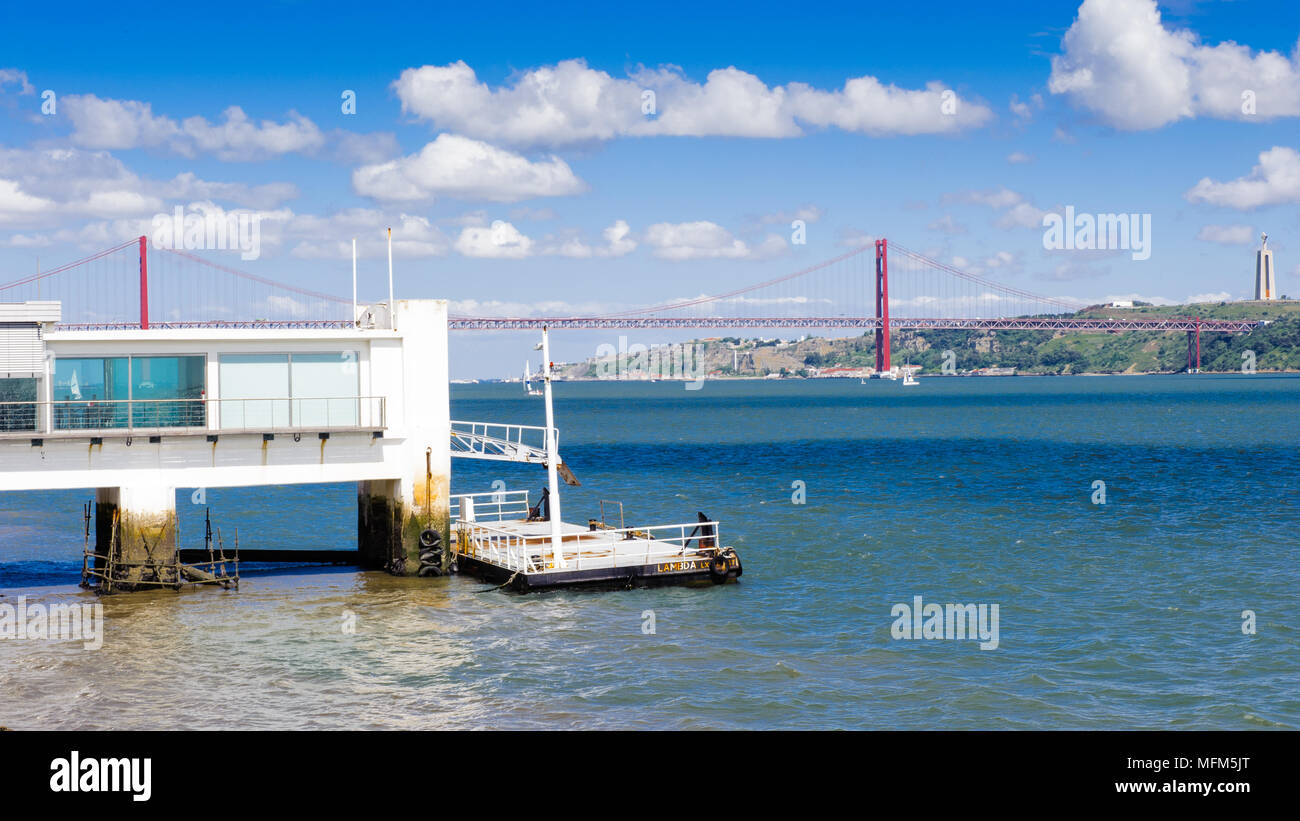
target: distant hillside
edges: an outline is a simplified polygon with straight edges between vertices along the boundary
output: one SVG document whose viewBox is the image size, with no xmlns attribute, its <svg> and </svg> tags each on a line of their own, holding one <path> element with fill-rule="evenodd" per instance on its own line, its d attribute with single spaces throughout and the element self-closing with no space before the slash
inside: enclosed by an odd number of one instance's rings
<svg viewBox="0 0 1300 821">
<path fill-rule="evenodd" d="M 893 332 L 893 364 L 919 366 L 923 373 L 941 373 L 947 350 L 958 373 L 1014 368 L 1020 374 L 1121 373 L 1167 373 L 1185 370 L 1187 347 L 1185 332 L 1084 333 L 1080 332 L 923 330 Z M 708 374 L 715 378 L 736 377 L 854 375 L 875 365 L 874 333 L 860 336 L 832 339 L 809 337 L 799 340 L 716 338 L 697 340 L 685 345 L 687 375 Z M 1267 303 L 1243 302 L 1125 308 L 1089 308 L 1078 316 L 1195 316 L 1207 319 L 1242 319 L 1269 320 L 1269 324 L 1248 335 L 1201 334 L 1201 370 L 1209 372 L 1239 372 L 1245 351 L 1253 351 L 1257 371 L 1300 371 L 1300 299 Z M 608 378 L 616 373 L 625 378 L 673 376 L 681 374 L 681 346 L 672 346 L 647 353 L 606 356 L 558 367 L 560 379 Z M 827 374 L 829 369 L 851 369 L 843 372 Z"/>
</svg>

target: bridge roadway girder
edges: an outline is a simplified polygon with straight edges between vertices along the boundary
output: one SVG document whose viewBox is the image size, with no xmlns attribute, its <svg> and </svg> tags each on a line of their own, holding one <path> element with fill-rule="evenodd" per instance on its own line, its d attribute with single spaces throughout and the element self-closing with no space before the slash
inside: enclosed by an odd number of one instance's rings
<svg viewBox="0 0 1300 821">
<path fill-rule="evenodd" d="M 711 317 L 682 318 L 668 317 L 605 317 L 517 318 L 449 317 L 449 330 L 532 330 L 547 327 L 552 329 L 739 328 L 858 328 L 874 331 L 881 322 L 875 317 L 768 318 L 759 317 L 745 318 Z M 1094 332 L 1145 331 L 1150 332 L 1194 331 L 1198 328 L 1203 333 L 1249 333 L 1261 323 L 1251 321 L 1221 320 L 1202 320 L 1178 317 L 1163 319 L 1122 318 L 1118 319 L 1027 317 L 985 319 L 981 318 L 922 318 L 890 317 L 890 329 L 1051 330 Z"/>
</svg>

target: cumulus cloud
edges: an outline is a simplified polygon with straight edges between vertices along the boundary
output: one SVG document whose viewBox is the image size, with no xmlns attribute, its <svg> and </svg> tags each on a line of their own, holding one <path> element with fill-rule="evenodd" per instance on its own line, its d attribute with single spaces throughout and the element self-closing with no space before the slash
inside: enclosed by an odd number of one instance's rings
<svg viewBox="0 0 1300 821">
<path fill-rule="evenodd" d="M 427 201 L 439 196 L 500 202 L 510 202 L 537 197 L 572 195 L 586 190 L 586 186 L 562 159 L 553 156 L 541 161 L 531 161 L 521 155 L 483 142 L 452 134 L 442 134 L 416 154 L 383 163 L 360 167 L 353 172 L 353 185 L 357 193 L 384 201 Z"/>
<path fill-rule="evenodd" d="M 13 86 L 17 88 L 17 93 L 21 95 L 27 95 L 34 94 L 35 90 L 29 81 L 28 76 L 25 72 L 12 68 L 4 68 L 0 70 L 0 91 L 3 91 L 6 86 Z"/>
<path fill-rule="evenodd" d="M 447 236 L 427 218 L 403 213 L 391 214 L 377 209 L 351 208 L 327 216 L 315 215 L 296 215 L 283 227 L 286 241 L 293 243 L 292 256 L 308 259 L 349 259 L 351 255 L 351 239 L 356 238 L 358 257 L 381 259 L 385 256 L 387 248 L 386 228 L 392 227 L 392 245 L 394 257 L 411 258 L 442 256 L 449 252 L 451 243 Z"/>
<path fill-rule="evenodd" d="M 224 161 L 256 161 L 294 153 L 329 156 L 341 162 L 377 162 L 391 158 L 400 152 L 395 136 L 389 133 L 360 134 L 336 128 L 327 135 L 311 119 L 291 110 L 283 122 L 266 119 L 254 121 L 238 106 L 227 107 L 217 123 L 200 116 L 192 116 L 180 121 L 154 112 L 151 103 L 133 100 L 102 99 L 92 94 L 81 95 L 69 94 L 60 98 L 60 111 L 66 114 L 74 129 L 69 138 L 73 145 L 91 149 L 123 150 L 141 148 L 157 148 L 188 157 L 210 154 Z"/>
<path fill-rule="evenodd" d="M 1246 245 L 1251 243 L 1255 236 L 1253 228 L 1247 225 L 1204 225 L 1198 232 L 1196 239 L 1220 244 L 1235 245 Z"/>
<path fill-rule="evenodd" d="M 0 149 L 0 188 L 4 193 L 0 200 L 0 224 L 47 226 L 77 218 L 117 219 L 151 215 L 179 202 L 212 200 L 255 209 L 270 209 L 298 195 L 298 189 L 290 183 L 271 183 L 255 186 L 204 180 L 191 173 L 183 173 L 170 180 L 157 180 L 140 177 L 107 151 L 87 151 L 74 148 L 24 149 Z"/>
<path fill-rule="evenodd" d="M 1259 163 L 1252 168 L 1250 175 L 1227 182 L 1216 182 L 1204 177 L 1184 195 L 1187 200 L 1242 210 L 1249 210 L 1265 206 L 1300 202 L 1300 152 L 1288 147 L 1276 146 L 1259 154 Z"/>
<path fill-rule="evenodd" d="M 1051 93 L 1063 95 L 1114 127 L 1129 130 L 1156 128 L 1181 119 L 1200 116 L 1244 121 L 1300 116 L 1300 40 L 1289 57 L 1274 51 L 1253 52 L 1250 48 L 1230 41 L 1214 46 L 1203 45 L 1195 32 L 1166 28 L 1154 0 L 1084 0 L 1062 43 L 1062 54 L 1053 57 L 1049 85 Z"/>
<path fill-rule="evenodd" d="M 776 138 L 801 136 L 805 126 L 834 128 L 873 135 L 953 133 L 982 125 L 993 117 L 987 106 L 961 98 L 937 82 L 920 89 L 903 89 L 868 76 L 849 79 L 841 89 L 823 90 L 801 83 L 770 87 L 753 74 L 731 67 L 712 70 L 702 83 L 688 79 L 678 67 L 642 68 L 627 78 L 616 78 L 577 59 L 532 69 L 495 88 L 480 80 L 464 61 L 443 65 L 405 69 L 393 85 L 404 111 L 443 130 L 516 145 L 557 145 L 606 140 L 627 136 L 726 136 Z"/>
<path fill-rule="evenodd" d="M 52 211 L 55 207 L 55 203 L 49 199 L 33 195 L 23 190 L 20 184 L 14 180 L 0 178 L 0 224 L 29 222 L 35 217 Z"/>
<path fill-rule="evenodd" d="M 1042 228 L 1042 221 L 1047 212 L 1035 206 L 1022 194 L 1003 187 L 996 189 L 977 191 L 968 191 L 945 195 L 944 201 L 984 205 L 1001 213 L 997 225 L 1002 228 Z"/>
<path fill-rule="evenodd" d="M 1213 303 L 1231 301 L 1232 297 L 1230 293 L 1225 291 L 1213 292 L 1189 295 L 1186 300 L 1186 304 Z"/>
<path fill-rule="evenodd" d="M 736 259 L 758 259 L 776 256 L 788 249 L 784 239 L 775 235 L 769 235 L 758 245 L 754 246 L 736 237 L 729 231 L 713 222 L 705 221 L 678 223 L 659 223 L 649 226 L 644 235 L 645 244 L 654 249 L 654 255 L 660 258 L 675 261 L 727 258 Z"/>
<path fill-rule="evenodd" d="M 529 256 L 534 246 L 534 241 L 522 233 L 511 223 L 497 220 L 490 226 L 468 226 L 463 228 L 455 243 L 455 249 L 465 257 L 519 259 Z"/>
<path fill-rule="evenodd" d="M 927 229 L 929 230 L 952 235 L 966 233 L 968 229 L 966 226 L 958 222 L 949 214 L 946 214 L 940 218 L 933 221 L 927 225 Z"/>
<path fill-rule="evenodd" d="M 595 257 L 608 258 L 620 257 L 632 252 L 638 245 L 637 241 L 631 237 L 631 228 L 625 220 L 618 220 L 601 232 L 606 242 L 604 246 L 590 246 L 577 237 L 568 237 L 543 249 L 542 253 L 573 258 L 591 258 Z"/>
</svg>

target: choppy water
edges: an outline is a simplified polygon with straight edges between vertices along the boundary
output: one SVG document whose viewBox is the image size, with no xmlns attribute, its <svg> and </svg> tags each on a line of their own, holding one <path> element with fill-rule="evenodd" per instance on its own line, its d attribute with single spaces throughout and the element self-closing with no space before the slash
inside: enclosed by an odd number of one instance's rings
<svg viewBox="0 0 1300 821">
<path fill-rule="evenodd" d="M 473 579 L 409 580 L 346 568 L 249 574 L 238 593 L 206 590 L 106 598 L 106 646 L 0 641 L 0 724 L 16 728 L 205 727 L 284 728 L 1260 728 L 1300 726 L 1300 612 L 1297 571 L 1300 377 L 925 378 L 918 388 L 839 381 L 709 383 L 699 392 L 674 384 L 560 384 L 556 403 L 565 457 L 585 484 L 564 496 L 566 519 L 581 522 L 601 499 L 622 499 L 630 524 L 686 520 L 701 510 L 722 521 L 723 541 L 737 546 L 747 571 L 741 583 L 718 588 L 529 595 L 488 592 Z M 82 492 L 0 495 L 0 601 L 94 600 L 77 589 Z M 206 499 L 223 526 L 239 525 L 242 546 L 352 546 L 356 495 L 351 485 L 209 492 Z M 1000 647 L 982 652 L 973 641 L 895 641 L 890 607 L 918 595 L 928 602 L 999 604 Z M 454 386 L 453 417 L 540 424 L 542 407 L 515 386 Z M 544 474 L 535 467 L 456 461 L 453 491 L 542 486 Z M 181 493 L 182 524 L 188 541 L 199 538 L 199 513 Z M 1241 613 L 1255 610 L 1258 634 L 1243 635 Z M 1107 505 L 1091 504 L 1094 479 L 1106 482 Z M 791 504 L 795 481 L 806 483 L 807 504 Z M 641 632 L 646 610 L 654 610 L 656 633 Z M 340 629 L 348 611 L 357 618 L 354 636 Z"/>
</svg>

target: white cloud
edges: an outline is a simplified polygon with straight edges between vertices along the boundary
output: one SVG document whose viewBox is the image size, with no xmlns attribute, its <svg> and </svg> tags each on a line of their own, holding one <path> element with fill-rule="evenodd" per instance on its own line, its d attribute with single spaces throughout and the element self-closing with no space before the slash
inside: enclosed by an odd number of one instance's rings
<svg viewBox="0 0 1300 821">
<path fill-rule="evenodd" d="M 1235 245 L 1246 245 L 1251 243 L 1254 238 L 1254 231 L 1252 227 L 1247 225 L 1212 225 L 1204 225 L 1197 233 L 1197 239 L 1220 244 Z"/>
<path fill-rule="evenodd" d="M 576 237 L 567 238 L 559 244 L 549 246 L 542 251 L 543 254 L 563 256 L 573 258 L 586 258 L 599 257 L 610 258 L 623 256 L 634 250 L 638 244 L 631 236 L 630 226 L 623 220 L 617 220 L 615 223 L 603 230 L 602 235 L 606 241 L 606 246 L 592 247 Z"/>
<path fill-rule="evenodd" d="M 1187 304 L 1213 303 L 1231 301 L 1232 297 L 1230 293 L 1225 291 L 1215 292 L 1189 295 L 1186 300 Z"/>
<path fill-rule="evenodd" d="M 192 172 L 184 172 L 158 188 L 160 194 L 169 199 L 195 199 L 224 201 L 255 209 L 270 209 L 299 196 L 299 189 L 291 183 L 284 182 L 270 183 L 251 187 L 242 183 L 228 183 L 207 181 L 197 178 Z"/>
<path fill-rule="evenodd" d="M 1014 152 L 1007 156 L 1007 162 L 1011 164 L 1026 164 L 1033 161 L 1033 157 L 1023 152 Z"/>
<path fill-rule="evenodd" d="M 966 226 L 958 222 L 949 214 L 945 214 L 944 216 L 931 222 L 927 225 L 927 229 L 951 235 L 966 233 L 968 229 Z"/>
<path fill-rule="evenodd" d="M 0 224 L 9 223 L 24 223 L 35 217 L 52 211 L 56 204 L 48 199 L 32 195 L 22 190 L 20 184 L 14 180 L 0 178 Z"/>
<path fill-rule="evenodd" d="M 837 246 L 851 249 L 872 246 L 879 237 L 875 235 L 866 233 L 854 228 L 842 228 L 839 232 L 839 236 L 837 240 Z"/>
<path fill-rule="evenodd" d="M 463 228 L 455 243 L 455 249 L 464 256 L 480 258 L 494 258 L 519 259 L 529 256 L 534 244 L 533 240 L 520 232 L 512 223 L 498 220 L 488 227 L 471 226 Z"/>
<path fill-rule="evenodd" d="M 1288 147 L 1276 146 L 1259 154 L 1259 163 L 1253 167 L 1249 176 L 1221 183 L 1203 177 L 1184 197 L 1192 202 L 1199 202 L 1242 210 L 1249 210 L 1264 206 L 1300 202 L 1300 152 Z"/>
<path fill-rule="evenodd" d="M 175 204 L 213 200 L 255 209 L 271 209 L 299 194 L 296 187 L 288 183 L 270 183 L 253 187 L 242 183 L 210 182 L 187 172 L 165 181 L 140 177 L 107 151 L 88 151 L 76 148 L 0 149 L 0 179 L 8 183 L 0 205 L 0 223 L 49 228 L 65 227 L 77 219 L 114 219 L 150 216 Z"/>
<path fill-rule="evenodd" d="M 0 90 L 3 90 L 4 86 L 11 85 L 17 86 L 19 95 L 29 95 L 35 93 L 35 88 L 30 84 L 27 73 L 17 69 L 9 68 L 4 69 L 0 69 Z"/>
<path fill-rule="evenodd" d="M 535 197 L 572 195 L 586 190 L 586 186 L 562 159 L 553 156 L 545 160 L 533 162 L 518 154 L 475 140 L 451 134 L 442 134 L 418 153 L 380 164 L 364 166 L 353 171 L 353 185 L 357 193 L 386 201 L 424 201 L 440 196 L 501 202 L 512 202 Z"/>
<path fill-rule="evenodd" d="M 945 195 L 944 201 L 985 205 L 1001 213 L 997 226 L 1003 228 L 1042 228 L 1042 219 L 1047 212 L 1035 206 L 1021 193 L 1003 187 L 984 191 L 968 191 Z"/>
<path fill-rule="evenodd" d="M 199 151 L 210 153 L 223 160 L 230 161 L 258 159 L 290 153 L 310 153 L 322 147 L 325 141 L 320 129 L 310 120 L 294 112 L 289 113 L 287 121 L 281 124 L 265 119 L 259 124 L 253 123 L 239 106 L 231 106 L 224 111 L 224 122 L 213 124 L 198 116 L 188 118 L 181 123 L 185 134 L 191 138 Z"/>
<path fill-rule="evenodd" d="M 761 216 L 756 223 L 760 225 L 783 224 L 787 225 L 796 220 L 802 220 L 806 223 L 814 223 L 819 221 L 825 213 L 823 209 L 815 205 L 810 204 L 791 211 L 779 211 Z"/>
<path fill-rule="evenodd" d="M 1250 48 L 1230 41 L 1216 46 L 1203 46 L 1195 32 L 1165 28 L 1155 0 L 1084 0 L 1077 17 L 1063 38 L 1063 53 L 1053 57 L 1049 88 L 1052 93 L 1066 95 L 1110 125 L 1129 130 L 1155 128 L 1185 118 L 1201 116 L 1250 121 L 1300 115 L 1300 41 L 1291 58 L 1274 51 L 1252 52 Z M 1246 109 L 1243 92 L 1253 93 L 1254 113 Z"/>
<path fill-rule="evenodd" d="M 1021 101 L 1015 93 L 1011 96 L 1008 107 L 1018 124 L 1025 124 L 1032 119 L 1034 111 L 1043 107 L 1043 100 L 1040 94 L 1035 93 L 1026 101 Z"/>
<path fill-rule="evenodd" d="M 452 246 L 447 236 L 426 218 L 402 213 L 394 215 L 376 209 L 352 208 L 328 216 L 306 215 L 295 216 L 285 226 L 286 239 L 295 243 L 291 253 L 295 257 L 310 259 L 351 259 L 351 239 L 356 238 L 358 255 L 362 259 L 384 259 L 387 249 L 386 227 L 393 228 L 393 255 L 400 258 L 418 258 L 446 255 Z"/>
<path fill-rule="evenodd" d="M 524 71 L 509 84 L 493 88 L 478 79 L 473 69 L 462 61 L 446 65 L 405 69 L 393 85 L 405 111 L 446 131 L 518 145 L 556 145 L 605 140 L 626 136 L 728 136 L 777 138 L 801 136 L 804 126 L 830 126 L 871 135 L 949 133 L 981 125 L 993 117 L 988 107 L 950 94 L 939 82 L 920 90 L 901 89 L 868 76 L 849 79 L 840 90 L 820 90 L 803 83 L 770 87 L 754 75 L 732 67 L 711 70 L 703 84 L 690 80 L 675 66 L 639 70 L 626 79 L 614 77 L 577 59 Z"/>
<path fill-rule="evenodd" d="M 654 248 L 654 255 L 660 258 L 675 261 L 724 258 L 741 259 L 767 258 L 784 252 L 787 247 L 785 240 L 777 235 L 768 235 L 759 246 L 753 246 L 734 236 L 726 229 L 708 220 L 682 223 L 656 223 L 647 229 L 644 236 L 645 243 Z"/>
<path fill-rule="evenodd" d="M 139 101 L 102 99 L 92 94 L 86 95 L 68 94 L 60 100 L 62 111 L 67 114 L 73 125 L 73 132 L 70 136 L 71 143 L 85 148 L 118 150 L 171 144 L 174 151 L 185 152 L 180 127 L 170 118 L 153 115 L 151 104 Z"/>
<path fill-rule="evenodd" d="M 93 149 L 124 150 L 142 148 L 160 148 L 189 158 L 206 152 L 224 161 L 254 161 L 294 153 L 317 155 L 329 148 L 328 154 L 338 161 L 376 163 L 401 153 L 395 136 L 386 132 L 361 134 L 336 128 L 327 135 L 310 119 L 293 111 L 288 112 L 284 121 L 264 120 L 255 123 L 239 106 L 227 107 L 218 123 L 198 115 L 180 121 L 154 112 L 151 103 L 132 100 L 102 99 L 92 94 L 81 95 L 69 94 L 60 98 L 60 111 L 65 112 L 74 128 L 69 138 L 73 145 Z"/>
</svg>

